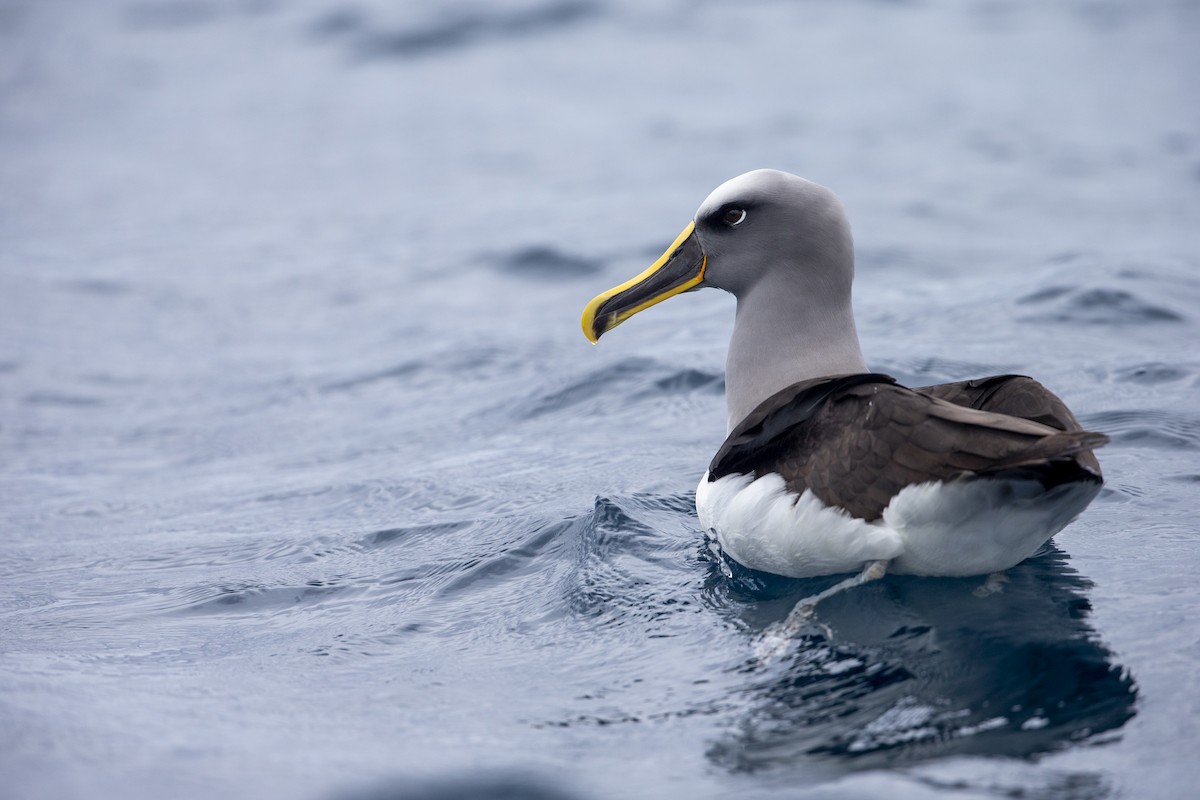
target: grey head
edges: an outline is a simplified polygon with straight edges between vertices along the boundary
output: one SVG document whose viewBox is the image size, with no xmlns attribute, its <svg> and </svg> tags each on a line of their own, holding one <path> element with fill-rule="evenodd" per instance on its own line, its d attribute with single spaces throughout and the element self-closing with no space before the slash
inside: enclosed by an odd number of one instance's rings
<svg viewBox="0 0 1200 800">
<path fill-rule="evenodd" d="M 635 314 L 678 293 L 709 286 L 727 290 L 737 298 L 736 319 L 726 364 L 728 424 L 731 429 L 764 399 L 796 382 L 819 377 L 867 371 L 859 346 L 851 304 L 854 259 L 850 228 L 842 205 L 830 189 L 778 170 L 762 169 L 746 173 L 720 185 L 701 205 L 695 217 L 658 261 L 640 275 L 592 299 L 583 315 L 584 333 L 593 341 Z"/>
<path fill-rule="evenodd" d="M 695 212 L 696 233 L 710 259 L 703 284 L 727 290 L 739 298 L 777 271 L 787 271 L 809 286 L 810 290 L 824 295 L 849 297 L 853 275 L 853 243 L 844 208 L 834 193 L 823 186 L 780 170 L 758 169 L 733 178 L 715 189 Z"/>
</svg>

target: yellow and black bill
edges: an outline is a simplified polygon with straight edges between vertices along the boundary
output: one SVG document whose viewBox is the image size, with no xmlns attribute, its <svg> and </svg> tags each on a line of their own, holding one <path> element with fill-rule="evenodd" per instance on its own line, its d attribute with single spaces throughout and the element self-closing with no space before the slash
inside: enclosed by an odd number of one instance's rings
<svg viewBox="0 0 1200 800">
<path fill-rule="evenodd" d="M 704 278 L 706 263 L 706 256 L 695 233 L 695 222 L 689 223 L 663 254 L 646 270 L 632 279 L 600 294 L 588 303 L 582 315 L 582 326 L 585 336 L 594 344 L 605 333 L 639 312 L 675 295 L 700 286 Z"/>
</svg>

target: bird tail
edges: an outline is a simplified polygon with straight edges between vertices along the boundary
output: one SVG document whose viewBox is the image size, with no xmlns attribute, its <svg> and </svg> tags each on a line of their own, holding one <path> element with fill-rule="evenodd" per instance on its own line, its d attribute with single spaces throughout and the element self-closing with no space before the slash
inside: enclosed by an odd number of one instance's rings
<svg viewBox="0 0 1200 800">
<path fill-rule="evenodd" d="M 1007 466 L 1019 466 L 1036 462 L 1071 458 L 1079 454 L 1099 448 L 1110 442 L 1110 437 L 1104 433 L 1085 431 L 1075 431 L 1052 434 L 1039 439 L 1030 449 L 1018 455 L 1018 461 Z"/>
<path fill-rule="evenodd" d="M 1072 431 L 1051 434 L 1037 440 L 1029 448 L 1016 453 L 987 471 L 989 477 L 1003 478 L 1010 477 L 1036 478 L 1049 487 L 1073 481 L 1086 480 L 1101 482 L 1102 478 L 1091 452 L 1111 442 L 1107 434 L 1088 431 Z"/>
</svg>

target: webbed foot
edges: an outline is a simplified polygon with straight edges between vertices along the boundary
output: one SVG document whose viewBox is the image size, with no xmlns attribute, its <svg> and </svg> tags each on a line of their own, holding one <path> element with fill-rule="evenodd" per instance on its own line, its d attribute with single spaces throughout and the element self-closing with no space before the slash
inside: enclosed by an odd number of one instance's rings
<svg viewBox="0 0 1200 800">
<path fill-rule="evenodd" d="M 817 594 L 799 601 L 784 620 L 770 625 L 754 639 L 754 650 L 756 659 L 759 665 L 765 665 L 784 654 L 795 637 L 804 626 L 813 616 L 816 606 L 822 601 L 841 592 L 881 578 L 885 575 L 889 560 L 875 560 L 867 563 L 860 574 L 842 581 Z"/>
<path fill-rule="evenodd" d="M 983 584 L 973 590 L 972 594 L 976 597 L 982 598 L 1001 593 L 1005 584 L 1009 582 L 1009 578 L 1006 571 L 999 571 L 989 575 Z"/>
</svg>

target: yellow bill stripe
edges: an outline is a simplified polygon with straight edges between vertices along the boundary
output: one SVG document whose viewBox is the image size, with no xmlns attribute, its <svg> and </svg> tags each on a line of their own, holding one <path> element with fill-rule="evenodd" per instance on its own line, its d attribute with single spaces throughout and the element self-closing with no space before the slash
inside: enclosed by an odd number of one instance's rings
<svg viewBox="0 0 1200 800">
<path fill-rule="evenodd" d="M 665 265 L 676 251 L 693 233 L 695 226 L 694 220 L 688 224 L 674 241 L 652 265 L 635 277 L 598 295 L 589 302 L 583 312 L 581 323 L 584 334 L 595 345 L 598 341 L 598 335 L 594 332 L 596 315 L 601 305 L 611 298 L 647 280 Z M 643 310 L 696 286 L 703 281 L 706 262 L 706 258 L 696 275 L 686 281 L 617 314 L 605 330 L 610 329 Z"/>
</svg>

